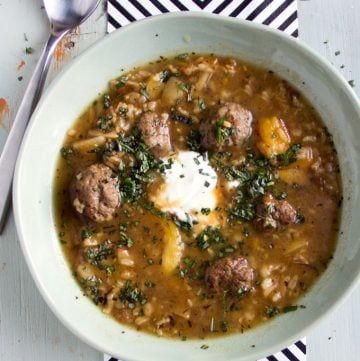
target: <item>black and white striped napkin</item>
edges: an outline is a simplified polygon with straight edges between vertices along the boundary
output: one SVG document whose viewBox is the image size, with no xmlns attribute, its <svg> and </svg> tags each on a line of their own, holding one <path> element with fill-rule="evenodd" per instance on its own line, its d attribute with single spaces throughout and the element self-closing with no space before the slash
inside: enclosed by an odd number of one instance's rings
<svg viewBox="0 0 360 361">
<path fill-rule="evenodd" d="M 112 32 L 117 28 L 124 26 L 134 21 L 142 19 L 146 17 L 163 13 L 179 11 L 202 11 L 229 16 L 256 22 L 261 23 L 282 31 L 297 38 L 298 34 L 297 0 L 108 0 L 108 32 Z"/>
<path fill-rule="evenodd" d="M 112 32 L 118 28 L 140 19 L 158 14 L 177 11 L 202 11 L 229 16 L 256 22 L 261 23 L 282 31 L 296 38 L 298 37 L 298 27 L 297 4 L 297 0 L 108 0 L 107 9 L 108 21 L 107 26 L 108 32 Z M 275 354 L 257 361 L 306 361 L 306 338 L 301 340 Z M 104 361 L 120 361 L 108 355 L 104 355 Z"/>
</svg>

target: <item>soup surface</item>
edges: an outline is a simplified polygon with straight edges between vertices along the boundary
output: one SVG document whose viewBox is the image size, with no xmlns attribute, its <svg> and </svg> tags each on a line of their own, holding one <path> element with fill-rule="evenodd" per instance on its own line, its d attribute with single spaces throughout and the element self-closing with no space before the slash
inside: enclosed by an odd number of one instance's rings
<svg viewBox="0 0 360 361">
<path fill-rule="evenodd" d="M 281 313 L 293 311 L 307 312 L 298 300 L 313 284 L 326 267 L 335 249 L 342 196 L 337 157 L 331 138 L 316 112 L 298 92 L 271 71 L 258 68 L 236 59 L 211 55 L 181 54 L 173 58 L 163 58 L 129 72 L 110 82 L 108 93 L 96 100 L 81 116 L 67 134 L 56 171 L 54 198 L 57 229 L 67 260 L 85 294 L 106 313 L 123 323 L 151 333 L 183 339 L 190 337 L 206 337 L 244 331 Z"/>
</svg>

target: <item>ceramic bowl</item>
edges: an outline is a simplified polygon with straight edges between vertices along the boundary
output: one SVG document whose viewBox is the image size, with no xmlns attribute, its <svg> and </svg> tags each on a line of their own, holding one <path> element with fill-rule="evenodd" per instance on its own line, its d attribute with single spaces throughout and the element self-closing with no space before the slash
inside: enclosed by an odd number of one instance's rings
<svg viewBox="0 0 360 361">
<path fill-rule="evenodd" d="M 308 47 L 288 36 L 264 26 L 229 18 L 201 13 L 173 13 L 140 21 L 108 35 L 72 62 L 53 82 L 37 107 L 27 131 L 18 160 L 14 182 L 13 200 L 17 228 L 25 258 L 39 290 L 49 306 L 61 321 L 76 335 L 97 349 L 106 352 L 123 360 L 165 361 L 172 360 L 254 360 L 279 350 L 306 335 L 313 326 L 351 291 L 359 279 L 360 263 L 360 226 L 356 218 L 360 211 L 359 185 L 360 149 L 360 112 L 357 98 L 345 80 L 331 65 Z M 84 297 L 66 262 L 55 230 L 52 197 L 56 161 L 66 132 L 81 113 L 101 92 L 105 91 L 109 80 L 134 66 L 144 64 L 161 56 L 193 51 L 200 53 L 213 53 L 238 57 L 272 70 L 287 80 L 308 98 L 320 114 L 333 137 L 338 153 L 341 169 L 344 197 L 341 229 L 336 251 L 328 268 L 315 285 L 300 301 L 306 308 L 277 317 L 272 321 L 244 333 L 206 340 L 190 340 L 185 342 L 156 337 L 130 329 L 105 316 L 89 299 Z M 200 347 L 205 343 L 210 347 L 205 350 Z"/>
</svg>

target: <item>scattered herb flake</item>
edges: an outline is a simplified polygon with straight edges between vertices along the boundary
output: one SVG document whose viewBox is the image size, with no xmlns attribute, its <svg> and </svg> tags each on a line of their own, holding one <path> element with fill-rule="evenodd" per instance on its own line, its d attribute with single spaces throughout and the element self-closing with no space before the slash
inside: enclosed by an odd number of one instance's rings
<svg viewBox="0 0 360 361">
<path fill-rule="evenodd" d="M 286 313 L 295 311 L 299 308 L 298 307 L 297 305 L 289 305 L 291 306 L 287 306 L 283 308 L 283 313 Z"/>
<path fill-rule="evenodd" d="M 26 47 L 25 52 L 27 53 L 25 54 L 30 54 L 34 53 L 35 50 L 31 47 Z"/>
</svg>

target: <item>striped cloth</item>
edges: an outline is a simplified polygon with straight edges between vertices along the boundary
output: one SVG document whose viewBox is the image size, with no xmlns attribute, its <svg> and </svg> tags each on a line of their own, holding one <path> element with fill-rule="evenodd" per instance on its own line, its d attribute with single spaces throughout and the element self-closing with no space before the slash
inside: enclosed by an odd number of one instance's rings
<svg viewBox="0 0 360 361">
<path fill-rule="evenodd" d="M 264 24 L 282 31 L 297 38 L 298 34 L 297 0 L 108 0 L 108 33 L 131 22 L 153 15 L 157 15 L 163 13 L 179 11 L 204 11 L 248 20 Z"/>
<path fill-rule="evenodd" d="M 107 9 L 108 21 L 107 25 L 108 32 L 112 32 L 118 28 L 140 19 L 158 14 L 177 11 L 202 11 L 234 17 L 264 24 L 276 29 L 278 29 L 296 38 L 298 37 L 298 28 L 297 5 L 296 0 L 108 0 Z M 257 361 L 306 361 L 306 338 L 301 340 L 275 354 Z M 120 361 L 108 355 L 104 355 L 104 361 Z"/>
</svg>

